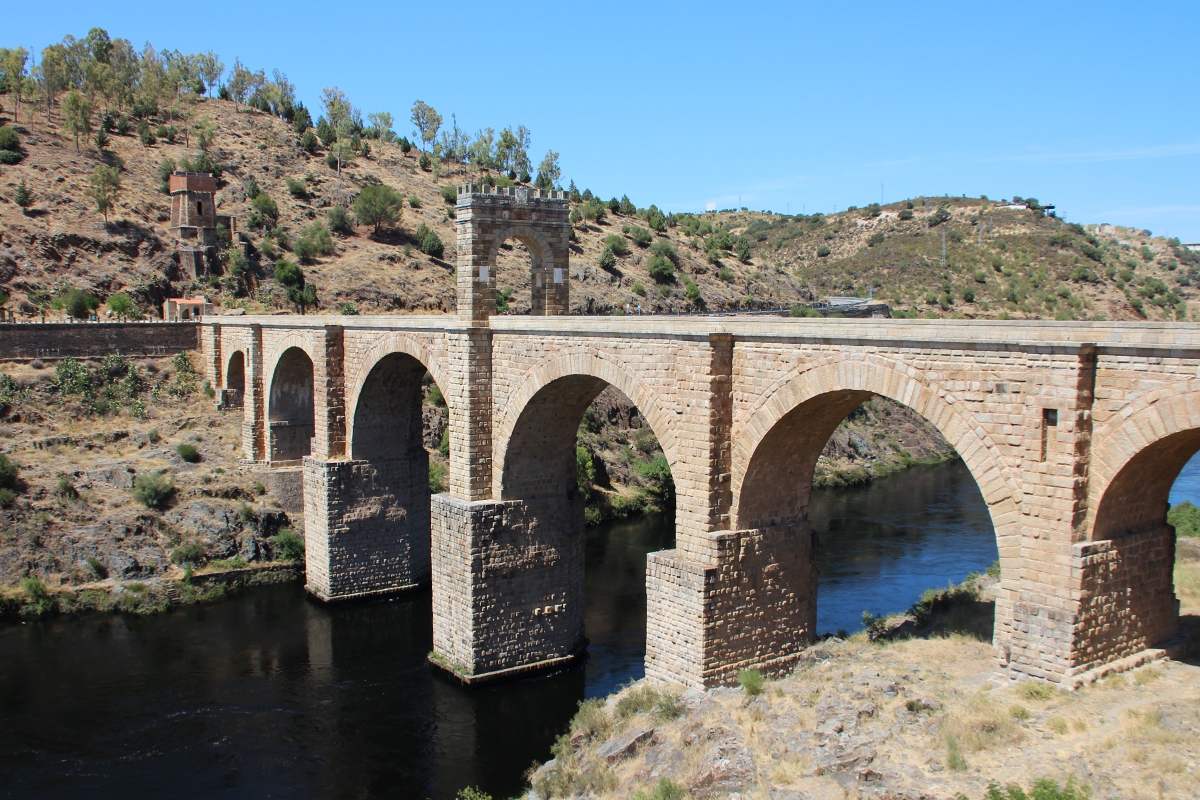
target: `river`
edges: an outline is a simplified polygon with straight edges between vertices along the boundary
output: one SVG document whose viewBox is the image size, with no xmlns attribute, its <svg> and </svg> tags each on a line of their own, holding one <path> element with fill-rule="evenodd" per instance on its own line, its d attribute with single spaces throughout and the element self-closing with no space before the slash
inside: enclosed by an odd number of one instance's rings
<svg viewBox="0 0 1200 800">
<path fill-rule="evenodd" d="M 444 800 L 468 784 L 483 788 L 499 800 L 519 793 L 524 769 L 549 757 L 549 748 L 583 698 L 606 695 L 619 685 L 641 676 L 645 617 L 645 553 L 673 545 L 670 521 L 651 517 L 588 530 L 586 631 L 592 642 L 587 666 L 556 675 L 469 690 L 450 683 L 424 661 L 432 642 L 429 592 L 383 602 L 327 607 L 308 600 L 298 584 L 259 588 L 212 606 L 181 608 L 159 616 L 93 615 L 0 626 L 0 792 L 7 796 L 68 797 L 172 796 L 176 797 L 401 798 Z M 864 487 L 814 491 L 809 516 L 820 534 L 819 631 L 858 630 L 864 608 L 879 613 L 903 610 L 924 590 L 984 569 L 996 560 L 996 545 L 982 497 L 961 461 L 918 467 Z M 1190 464 L 1184 475 L 1200 490 L 1200 464 Z"/>
</svg>

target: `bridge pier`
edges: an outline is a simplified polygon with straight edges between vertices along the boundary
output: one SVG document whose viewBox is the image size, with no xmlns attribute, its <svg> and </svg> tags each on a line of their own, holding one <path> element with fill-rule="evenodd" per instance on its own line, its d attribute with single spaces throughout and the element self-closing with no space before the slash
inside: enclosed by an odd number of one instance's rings
<svg viewBox="0 0 1200 800">
<path fill-rule="evenodd" d="M 480 683 L 563 666 L 581 655 L 584 647 L 584 530 L 583 499 L 579 496 L 554 502 L 494 501 L 466 501 L 444 493 L 432 497 L 434 642 L 432 660 L 466 683 Z"/>
<path fill-rule="evenodd" d="M 303 481 L 306 553 L 306 590 L 325 602 L 387 595 L 428 585 L 430 576 L 430 514 L 427 455 L 423 450 L 405 457 L 364 460 L 321 460 L 310 457 L 304 458 Z"/>
</svg>

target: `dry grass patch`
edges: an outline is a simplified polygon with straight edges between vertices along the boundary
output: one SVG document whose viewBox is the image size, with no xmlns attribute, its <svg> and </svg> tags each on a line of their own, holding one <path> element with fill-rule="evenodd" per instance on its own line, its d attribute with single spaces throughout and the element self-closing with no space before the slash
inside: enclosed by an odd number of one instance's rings
<svg viewBox="0 0 1200 800">
<path fill-rule="evenodd" d="M 1014 744 L 1024 739 L 1024 733 L 1014 720 L 1010 710 L 1004 709 L 984 694 L 980 692 L 963 707 L 956 709 L 948 709 L 946 727 L 947 735 L 953 735 L 967 751 L 977 752 Z"/>
</svg>

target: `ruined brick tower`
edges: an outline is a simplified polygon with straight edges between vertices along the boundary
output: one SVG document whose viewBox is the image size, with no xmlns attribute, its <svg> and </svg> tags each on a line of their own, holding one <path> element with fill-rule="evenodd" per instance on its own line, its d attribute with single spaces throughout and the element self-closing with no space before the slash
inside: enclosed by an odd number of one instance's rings
<svg viewBox="0 0 1200 800">
<path fill-rule="evenodd" d="M 171 210 L 170 229 L 176 236 L 181 266 L 190 267 L 195 277 L 202 277 L 207 271 L 205 255 L 214 255 L 217 244 L 217 220 L 215 199 L 216 181 L 211 173 L 174 172 L 169 178 L 169 187 L 172 203 Z"/>
</svg>

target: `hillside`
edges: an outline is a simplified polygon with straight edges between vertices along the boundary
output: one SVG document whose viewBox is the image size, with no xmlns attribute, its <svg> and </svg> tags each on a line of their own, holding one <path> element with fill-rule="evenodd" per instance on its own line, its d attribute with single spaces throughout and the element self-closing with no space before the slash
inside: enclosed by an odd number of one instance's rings
<svg viewBox="0 0 1200 800">
<path fill-rule="evenodd" d="M 218 213 L 235 216 L 250 248 L 250 271 L 240 280 L 226 273 L 208 283 L 180 271 L 168 229 L 169 197 L 159 191 L 161 161 L 199 158 L 195 136 L 143 145 L 132 128 L 126 136 L 113 133 L 105 152 L 84 141 L 79 154 L 55 117 L 50 126 L 40 114 L 15 124 L 25 158 L 0 170 L 0 285 L 18 319 L 38 317 L 38 306 L 75 287 L 104 300 L 116 291 L 127 291 L 149 315 L 167 295 L 207 292 L 222 307 L 290 311 L 285 291 L 273 281 L 272 249 L 284 257 L 304 230 L 337 206 L 349 206 L 362 187 L 384 182 L 409 199 L 397 228 L 375 236 L 368 225 L 356 225 L 333 237 L 333 252 L 300 265 L 317 290 L 317 313 L 334 313 L 353 302 L 360 313 L 453 312 L 455 247 L 453 210 L 441 192 L 459 183 L 508 180 L 496 171 L 442 160 L 436 171 L 421 169 L 418 149 L 403 152 L 401 144 L 369 140 L 370 152 L 337 170 L 327 165 L 325 147 L 306 153 L 294 128 L 276 116 L 219 99 L 194 99 L 190 117 L 211 119 L 216 131 L 208 156 L 222 167 Z M 572 312 L 596 314 L 640 305 L 649 313 L 793 306 L 833 294 L 873 295 L 891 303 L 896 313 L 978 318 L 1185 319 L 1200 275 L 1200 257 L 1165 239 L 1122 227 L 1069 225 L 1038 210 L 1011 210 L 991 201 L 960 198 L 922 198 L 828 215 L 788 216 L 745 211 L 658 216 L 657 209 L 605 208 L 602 219 L 579 219 L 572 251 Z M 499 286 L 512 290 L 507 309 L 516 314 L 529 309 L 528 258 L 518 244 L 501 258 Z M 119 165 L 123 189 L 108 225 L 84 192 L 95 165 Z M 274 228 L 252 226 L 254 185 L 279 208 Z M 423 223 L 445 243 L 440 259 L 422 253 L 414 234 Z M 651 259 L 659 251 L 674 261 L 674 277 L 658 283 L 649 275 Z M 21 180 L 34 192 L 34 205 L 25 213 L 12 200 Z M 609 267 L 600 266 L 607 236 L 615 254 Z M 300 197 L 289 194 L 287 180 L 304 187 Z M 595 210 L 599 203 L 574 203 L 575 211 Z"/>
</svg>

